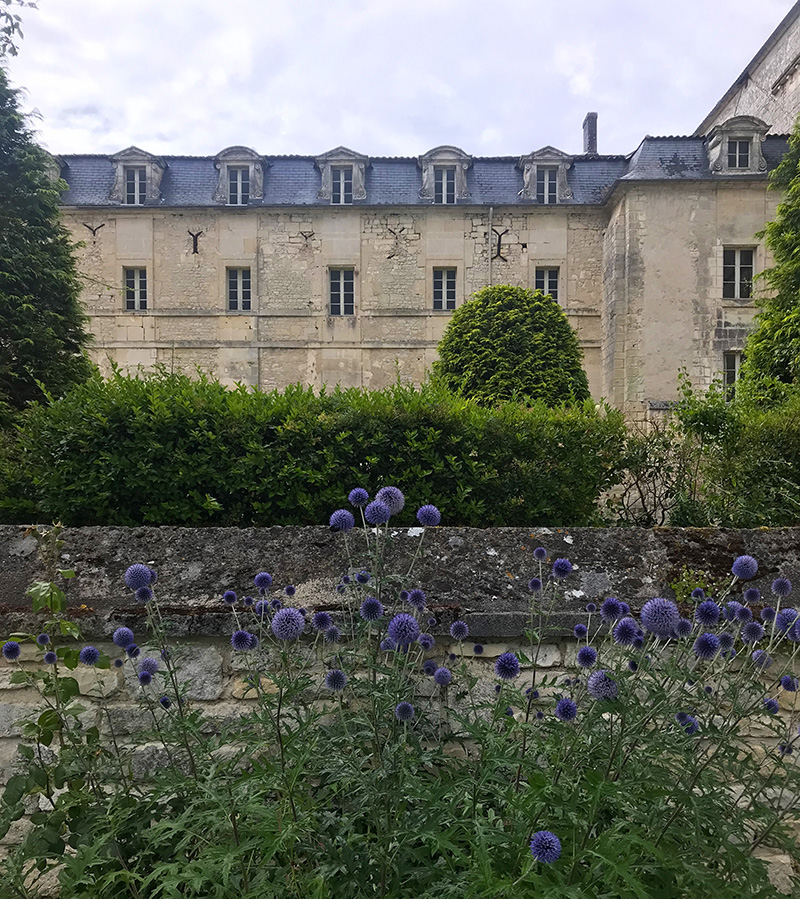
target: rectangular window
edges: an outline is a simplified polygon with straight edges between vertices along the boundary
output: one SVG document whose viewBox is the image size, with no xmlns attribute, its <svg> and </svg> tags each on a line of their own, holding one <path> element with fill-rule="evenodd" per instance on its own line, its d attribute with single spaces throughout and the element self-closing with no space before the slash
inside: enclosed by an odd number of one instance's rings
<svg viewBox="0 0 800 899">
<path fill-rule="evenodd" d="M 557 167 L 553 167 L 537 166 L 536 175 L 536 199 L 538 203 L 547 204 L 555 204 L 557 201 Z"/>
<path fill-rule="evenodd" d="M 436 312 L 445 310 L 450 311 L 456 308 L 456 268 L 435 268 L 433 271 L 433 308 Z"/>
<path fill-rule="evenodd" d="M 750 140 L 732 139 L 728 139 L 728 168 L 749 168 Z"/>
<path fill-rule="evenodd" d="M 434 166 L 434 202 L 437 204 L 454 204 L 456 201 L 455 188 L 455 166 Z"/>
<path fill-rule="evenodd" d="M 749 299 L 752 295 L 752 290 L 754 259 L 754 249 L 745 249 L 723 248 L 723 299 Z"/>
<path fill-rule="evenodd" d="M 124 166 L 125 184 L 125 203 L 128 205 L 143 205 L 146 197 L 146 168 L 135 166 Z"/>
<path fill-rule="evenodd" d="M 354 316 L 354 269 L 330 269 L 330 292 L 329 307 L 331 316 Z"/>
<path fill-rule="evenodd" d="M 558 280 L 559 268 L 536 268 L 535 273 L 535 289 L 545 294 L 549 294 L 554 300 L 558 301 Z"/>
<path fill-rule="evenodd" d="M 126 311 L 141 311 L 147 309 L 147 280 L 145 268 L 124 268 L 123 273 L 125 285 L 125 305 Z"/>
<path fill-rule="evenodd" d="M 251 311 L 251 268 L 246 268 L 227 268 L 228 294 L 228 311 Z"/>
<path fill-rule="evenodd" d="M 229 193 L 228 205 L 247 205 L 249 201 L 250 173 L 249 167 L 230 166 L 228 169 Z"/>
<path fill-rule="evenodd" d="M 739 376 L 742 359 L 742 351 L 729 351 L 723 353 L 723 382 L 726 398 L 731 401 L 734 398 L 736 386 Z"/>
<path fill-rule="evenodd" d="M 331 203 L 335 205 L 348 205 L 353 203 L 353 170 L 352 166 L 335 166 L 331 168 L 332 180 L 332 186 Z"/>
</svg>

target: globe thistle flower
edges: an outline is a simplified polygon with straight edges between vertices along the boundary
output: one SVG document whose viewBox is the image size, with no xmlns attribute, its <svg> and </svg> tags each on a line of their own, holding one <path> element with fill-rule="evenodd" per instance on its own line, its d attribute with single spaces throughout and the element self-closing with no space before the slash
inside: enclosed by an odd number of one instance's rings
<svg viewBox="0 0 800 899">
<path fill-rule="evenodd" d="M 254 576 L 254 583 L 259 591 L 266 591 L 271 587 L 273 580 L 270 574 L 266 572 L 260 572 Z"/>
<path fill-rule="evenodd" d="M 703 689 L 706 694 L 711 695 L 714 693 L 713 687 L 709 685 L 705 685 Z"/>
<path fill-rule="evenodd" d="M 146 671 L 140 671 L 138 674 L 138 680 L 141 686 L 145 686 L 149 685 L 152 681 L 152 674 Z"/>
<path fill-rule="evenodd" d="M 418 638 L 419 644 L 424 651 L 428 651 L 433 648 L 435 644 L 435 640 L 433 636 L 429 634 L 425 633 L 421 633 Z"/>
<path fill-rule="evenodd" d="M 542 583 L 541 579 L 537 577 L 534 577 L 529 580 L 528 584 L 528 588 L 530 592 L 535 593 L 541 592 L 542 588 Z"/>
<path fill-rule="evenodd" d="M 684 618 L 680 618 L 676 626 L 675 633 L 676 637 L 683 638 L 688 636 L 692 633 L 693 627 L 692 622 L 688 619 Z"/>
<path fill-rule="evenodd" d="M 537 710 L 535 714 L 535 716 L 537 720 L 541 720 L 544 718 L 544 714 L 541 710 Z"/>
<path fill-rule="evenodd" d="M 658 637 L 666 639 L 672 636 L 680 616 L 677 606 L 670 600 L 663 598 L 654 598 L 645 603 L 641 611 L 641 621 L 645 628 Z"/>
<path fill-rule="evenodd" d="M 369 501 L 369 495 L 367 491 L 360 487 L 356 487 L 349 492 L 348 497 L 350 504 L 357 508 L 362 508 L 366 506 Z"/>
<path fill-rule="evenodd" d="M 268 600 L 262 599 L 255 602 L 254 609 L 255 613 L 258 617 L 262 618 L 267 616 L 270 610 L 270 604 Z"/>
<path fill-rule="evenodd" d="M 337 626 L 332 625 L 323 632 L 323 639 L 324 643 L 333 644 L 340 642 L 341 638 L 341 631 Z"/>
<path fill-rule="evenodd" d="M 721 615 L 721 611 L 717 603 L 712 600 L 705 600 L 698 605 L 695 610 L 695 619 L 702 627 L 714 627 L 718 622 Z"/>
<path fill-rule="evenodd" d="M 627 666 L 630 671 L 635 672 L 638 670 L 638 663 L 633 659 L 628 659 Z"/>
<path fill-rule="evenodd" d="M 780 682 L 783 689 L 789 692 L 796 692 L 798 688 L 798 680 L 793 675 L 786 674 L 781 677 Z"/>
<path fill-rule="evenodd" d="M 52 665 L 56 663 L 57 659 L 57 655 L 54 651 L 50 650 L 44 654 L 44 660 L 45 664 Z"/>
<path fill-rule="evenodd" d="M 743 598 L 746 603 L 757 603 L 761 598 L 761 594 L 759 589 L 755 587 L 751 587 L 744 590 L 743 594 Z"/>
<path fill-rule="evenodd" d="M 123 658 L 116 658 L 112 661 L 115 668 L 122 668 L 124 664 Z M 47 661 L 47 656 L 49 653 L 45 655 L 45 661 Z M 55 656 L 55 652 L 51 655 Z M 52 660 L 55 661 L 55 658 Z"/>
<path fill-rule="evenodd" d="M 284 594 L 290 597 L 294 596 L 296 592 L 295 586 L 290 584 L 284 587 Z"/>
<path fill-rule="evenodd" d="M 138 657 L 140 654 L 140 649 L 137 644 L 132 643 L 125 647 L 125 651 L 129 658 L 133 659 Z"/>
<path fill-rule="evenodd" d="M 587 691 L 591 697 L 597 700 L 610 700 L 615 699 L 618 695 L 618 683 L 610 677 L 607 671 L 601 669 L 592 673 L 589 677 L 587 683 Z"/>
<path fill-rule="evenodd" d="M 758 571 L 758 564 L 756 559 L 749 555 L 741 555 L 734 560 L 731 570 L 734 575 L 741 580 L 750 580 L 754 578 Z"/>
<path fill-rule="evenodd" d="M 426 594 L 422 589 L 416 588 L 408 593 L 407 599 L 408 603 L 421 611 L 426 606 Z"/>
<path fill-rule="evenodd" d="M 312 617 L 312 627 L 318 631 L 325 631 L 334 623 L 329 613 L 324 611 L 317 611 Z"/>
<path fill-rule="evenodd" d="M 631 617 L 623 617 L 617 623 L 613 629 L 612 634 L 615 643 L 622 646 L 632 646 L 639 632 L 638 623 Z"/>
<path fill-rule="evenodd" d="M 402 646 L 411 644 L 419 637 L 420 629 L 418 622 L 413 616 L 405 613 L 399 613 L 393 617 L 388 626 L 388 634 L 396 644 Z"/>
<path fill-rule="evenodd" d="M 520 674 L 520 664 L 516 655 L 511 652 L 507 652 L 500 655 L 496 660 L 494 668 L 496 676 L 505 681 L 509 681 L 514 679 Z"/>
<path fill-rule="evenodd" d="M 365 571 L 360 571 L 356 576 L 356 582 L 362 585 L 368 583 L 371 577 L 369 573 Z"/>
<path fill-rule="evenodd" d="M 741 634 L 742 641 L 746 643 L 754 644 L 760 641 L 764 636 L 764 628 L 759 622 L 753 621 L 748 621 L 742 629 Z"/>
<path fill-rule="evenodd" d="M 643 648 L 644 644 L 644 638 L 642 634 L 637 634 L 632 644 L 632 647 L 637 650 Z"/>
<path fill-rule="evenodd" d="M 623 601 L 619 601 L 620 608 L 622 617 L 630 616 L 631 612 L 630 607 L 628 603 Z"/>
<path fill-rule="evenodd" d="M 37 644 L 42 647 L 48 645 L 50 642 L 50 638 L 48 634 L 44 633 L 40 633 L 36 639 Z"/>
<path fill-rule="evenodd" d="M 165 709 L 169 709 L 173 703 L 168 696 L 164 695 L 164 696 L 160 697 L 158 701 L 161 706 Z"/>
<path fill-rule="evenodd" d="M 564 579 L 572 573 L 573 567 L 570 561 L 565 558 L 559 558 L 554 561 L 552 568 L 552 574 L 555 579 Z"/>
<path fill-rule="evenodd" d="M 376 495 L 376 501 L 383 503 L 388 507 L 391 515 L 397 515 L 404 508 L 405 502 L 405 497 L 401 490 L 395 487 L 389 486 L 380 489 Z"/>
<path fill-rule="evenodd" d="M 112 636 L 113 643 L 117 646 L 124 649 L 129 645 L 134 642 L 134 635 L 132 630 L 126 627 L 120 627 L 115 630 Z"/>
<path fill-rule="evenodd" d="M 232 590 L 228 590 L 223 593 L 222 599 L 225 604 L 232 606 L 236 604 L 237 598 L 237 594 Z"/>
<path fill-rule="evenodd" d="M 124 579 L 126 586 L 135 591 L 143 587 L 149 586 L 152 581 L 152 573 L 149 567 L 141 563 L 137 563 L 130 566 L 126 571 L 124 575 Z"/>
<path fill-rule="evenodd" d="M 452 681 L 452 675 L 449 669 L 445 667 L 438 667 L 434 673 L 433 678 L 436 683 L 441 686 L 448 686 Z"/>
<path fill-rule="evenodd" d="M 279 640 L 288 641 L 297 639 L 303 632 L 305 628 L 305 619 L 298 609 L 288 607 L 278 610 L 272 619 L 271 626 L 272 632 Z"/>
<path fill-rule="evenodd" d="M 341 579 L 341 583 L 345 585 L 349 585 L 351 582 L 351 578 L 347 575 L 345 574 Z"/>
<path fill-rule="evenodd" d="M 776 629 L 780 632 L 787 632 L 798 617 L 798 611 L 793 608 L 780 609 L 776 616 L 775 623 Z"/>
<path fill-rule="evenodd" d="M 580 640 L 586 638 L 588 634 L 588 627 L 584 624 L 580 623 L 574 626 L 573 632 L 575 637 Z"/>
<path fill-rule="evenodd" d="M 684 713 L 683 720 L 679 722 L 687 735 L 692 736 L 696 734 L 700 729 L 698 719 L 691 715 L 685 714 Z"/>
<path fill-rule="evenodd" d="M 590 668 L 597 662 L 597 652 L 592 646 L 585 645 L 580 648 L 577 653 L 577 664 L 582 668 Z"/>
<path fill-rule="evenodd" d="M 779 577 L 774 579 L 771 586 L 772 593 L 777 596 L 782 597 L 786 597 L 790 595 L 792 591 L 792 585 L 790 580 L 785 577 Z"/>
<path fill-rule="evenodd" d="M 562 683 L 566 686 L 571 686 L 572 682 L 571 678 L 567 677 L 565 677 Z"/>
<path fill-rule="evenodd" d="M 728 651 L 732 649 L 735 641 L 734 635 L 726 631 L 719 634 L 720 647 L 722 651 Z"/>
<path fill-rule="evenodd" d="M 592 614 L 597 611 L 597 607 L 594 602 L 590 602 L 586 604 L 585 609 L 587 613 Z"/>
<path fill-rule="evenodd" d="M 282 608 L 283 606 L 282 602 L 276 598 L 269 602 L 270 608 L 276 611 Z"/>
<path fill-rule="evenodd" d="M 741 606 L 736 613 L 737 620 L 741 623 L 746 623 L 752 621 L 753 616 L 752 614 L 752 610 L 745 606 Z"/>
<path fill-rule="evenodd" d="M 757 649 L 750 655 L 755 667 L 764 670 L 768 669 L 773 664 L 773 660 L 765 650 L 761 649 Z"/>
<path fill-rule="evenodd" d="M 496 694 L 499 694 L 501 690 L 501 686 L 500 684 L 496 684 L 494 688 Z"/>
<path fill-rule="evenodd" d="M 350 511 L 345 509 L 340 509 L 333 512 L 329 519 L 329 526 L 332 531 L 346 533 L 352 529 L 355 525 L 355 521 L 354 517 Z"/>
<path fill-rule="evenodd" d="M 381 641 L 380 646 L 381 651 L 392 651 L 396 649 L 396 643 L 390 638 L 386 638 Z"/>
<path fill-rule="evenodd" d="M 480 644 L 475 644 L 473 647 L 473 654 L 479 656 L 483 654 L 484 650 L 484 646 Z"/>
<path fill-rule="evenodd" d="M 153 569 L 151 567 L 150 571 L 151 579 L 151 585 L 156 583 L 158 579 L 158 577 L 157 572 Z"/>
<path fill-rule="evenodd" d="M 245 596 L 242 600 L 243 605 L 246 607 L 254 607 L 254 600 L 252 596 Z"/>
<path fill-rule="evenodd" d="M 535 560 L 541 562 L 546 561 L 547 557 L 547 551 L 544 547 L 540 546 L 533 549 L 533 556 Z"/>
<path fill-rule="evenodd" d="M 395 707 L 395 711 L 394 713 L 397 720 L 404 723 L 411 721 L 415 716 L 415 710 L 412 704 L 406 701 L 402 701 Z"/>
<path fill-rule="evenodd" d="M 231 637 L 231 644 L 234 650 L 239 651 L 250 651 L 253 647 L 253 639 L 254 635 L 244 630 L 236 630 Z"/>
<path fill-rule="evenodd" d="M 456 654 L 451 652 L 448 656 L 449 661 L 454 662 L 457 658 Z"/>
<path fill-rule="evenodd" d="M 532 700 L 538 699 L 540 694 L 538 689 L 533 689 L 532 687 L 528 687 L 525 691 L 525 696 L 530 696 Z"/>
<path fill-rule="evenodd" d="M 793 745 L 786 743 L 782 743 L 777 746 L 780 755 L 785 756 L 793 753 Z"/>
<path fill-rule="evenodd" d="M 139 671 L 145 671 L 152 675 L 156 673 L 159 669 L 159 661 L 152 657 L 145 657 L 139 664 Z"/>
<path fill-rule="evenodd" d="M 691 597 L 696 600 L 700 600 L 701 601 L 705 599 L 705 593 L 703 589 L 697 586 L 691 593 Z"/>
<path fill-rule="evenodd" d="M 327 672 L 324 679 L 325 686 L 333 692 L 338 692 L 343 690 L 347 683 L 347 675 L 342 671 L 338 669 L 332 669 Z"/>
<path fill-rule="evenodd" d="M 460 642 L 464 640 L 469 634 L 469 628 L 465 621 L 458 620 L 453 622 L 450 628 L 450 634 L 452 638 Z"/>
<path fill-rule="evenodd" d="M 767 606 L 762 609 L 761 614 L 761 619 L 766 623 L 770 623 L 774 621 L 776 616 L 776 610 L 772 607 Z"/>
<path fill-rule="evenodd" d="M 362 619 L 368 622 L 374 622 L 380 619 L 384 613 L 384 608 L 382 603 L 375 597 L 370 596 L 363 601 L 360 608 L 360 615 Z"/>
<path fill-rule="evenodd" d="M 725 606 L 723 610 L 723 614 L 726 620 L 731 621 L 735 620 L 740 609 L 743 608 L 742 604 L 734 600 L 730 600 Z"/>
<path fill-rule="evenodd" d="M 800 617 L 793 622 L 793 623 L 786 633 L 788 639 L 793 642 L 800 642 Z"/>
<path fill-rule="evenodd" d="M 577 705 L 573 700 L 567 697 L 562 697 L 556 704 L 554 715 L 560 720 L 566 722 L 572 722 L 577 716 Z"/>
<path fill-rule="evenodd" d="M 441 521 L 441 514 L 435 506 L 428 504 L 419 508 L 416 514 L 417 519 L 423 527 L 435 527 L 439 525 Z"/>
<path fill-rule="evenodd" d="M 144 586 L 137 589 L 134 594 L 135 601 L 143 604 L 148 602 L 153 596 L 153 592 L 149 586 Z"/>
<path fill-rule="evenodd" d="M 422 669 L 424 673 L 428 676 L 432 676 L 437 669 L 438 666 L 435 660 L 431 659 L 427 659 L 423 664 Z"/>
<path fill-rule="evenodd" d="M 776 699 L 770 697 L 763 699 L 763 705 L 765 711 L 772 715 L 777 715 L 779 710 L 779 705 Z"/>
<path fill-rule="evenodd" d="M 405 590 L 401 590 L 399 594 L 399 599 L 403 602 L 407 602 L 409 598 L 410 594 L 409 591 Z"/>
<path fill-rule="evenodd" d="M 603 621 L 607 623 L 612 623 L 622 616 L 622 610 L 619 600 L 615 597 L 608 597 L 602 602 L 600 609 L 600 614 Z"/>
<path fill-rule="evenodd" d="M 696 657 L 702 660 L 709 660 L 714 658 L 720 650 L 720 641 L 718 636 L 710 632 L 706 632 L 698 636 L 695 641 L 693 646 L 693 650 Z"/>
<path fill-rule="evenodd" d="M 83 664 L 90 666 L 96 665 L 100 658 L 100 651 L 93 646 L 84 646 L 79 653 L 79 661 Z"/>
</svg>

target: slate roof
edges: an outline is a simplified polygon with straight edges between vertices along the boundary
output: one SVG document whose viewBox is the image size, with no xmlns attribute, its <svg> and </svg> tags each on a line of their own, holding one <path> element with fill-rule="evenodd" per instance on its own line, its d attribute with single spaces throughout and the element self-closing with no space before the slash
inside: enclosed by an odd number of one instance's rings
<svg viewBox="0 0 800 899">
<path fill-rule="evenodd" d="M 574 156 L 566 177 L 574 197 L 558 205 L 584 205 L 603 204 L 617 183 L 628 181 L 680 181 L 719 178 L 710 173 L 703 137 L 646 137 L 632 155 Z M 330 201 L 318 199 L 320 176 L 314 157 L 296 156 L 266 157 L 263 200 L 251 200 L 250 206 L 328 206 Z M 415 157 L 379 157 L 371 159 L 365 173 L 367 200 L 353 204 L 368 206 L 430 206 L 432 201 L 420 199 L 421 171 Z M 219 205 L 211 198 L 219 179 L 213 157 L 163 156 L 166 166 L 161 183 L 161 207 L 198 207 Z M 520 196 L 523 180 L 517 157 L 476 157 L 466 175 L 470 199 L 459 201 L 459 205 L 533 205 Z M 107 200 L 114 182 L 114 167 L 107 155 L 60 155 L 63 165 L 62 176 L 69 186 L 61 201 L 68 206 L 118 206 Z M 788 147 L 786 136 L 769 136 L 765 140 L 763 150 L 770 169 L 775 167 Z M 766 178 L 765 174 L 735 177 Z"/>
</svg>

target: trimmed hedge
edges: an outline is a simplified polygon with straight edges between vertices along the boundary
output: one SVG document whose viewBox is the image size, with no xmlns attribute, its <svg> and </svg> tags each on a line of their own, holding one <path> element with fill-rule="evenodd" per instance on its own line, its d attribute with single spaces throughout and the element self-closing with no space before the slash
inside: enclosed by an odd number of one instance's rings
<svg viewBox="0 0 800 899">
<path fill-rule="evenodd" d="M 60 521 L 66 525 L 179 525 L 250 526 L 321 524 L 333 509 L 342 506 L 351 487 L 395 484 L 407 494 L 407 504 L 397 523 L 412 524 L 416 508 L 427 501 L 439 506 L 446 524 L 463 526 L 588 525 L 598 522 L 597 503 L 600 492 L 615 482 L 625 429 L 619 413 L 587 403 L 560 409 L 509 404 L 489 410 L 430 384 L 419 389 L 398 385 L 383 391 L 341 390 L 319 393 L 298 385 L 273 393 L 227 388 L 205 377 L 195 379 L 162 371 L 142 379 L 115 373 L 108 381 L 97 377 L 48 407 L 34 405 L 22 418 L 15 436 L 0 442 L 0 520 L 7 522 Z"/>
</svg>

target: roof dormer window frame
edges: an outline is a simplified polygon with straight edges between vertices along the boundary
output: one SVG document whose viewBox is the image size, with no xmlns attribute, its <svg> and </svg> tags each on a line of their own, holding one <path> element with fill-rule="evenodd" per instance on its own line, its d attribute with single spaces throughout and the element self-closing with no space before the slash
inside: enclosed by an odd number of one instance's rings
<svg viewBox="0 0 800 899">
<path fill-rule="evenodd" d="M 551 146 L 547 146 L 520 158 L 517 165 L 522 172 L 523 186 L 519 193 L 521 199 L 541 205 L 554 205 L 574 199 L 574 194 L 568 183 L 567 174 L 573 163 L 573 157 Z M 556 171 L 555 197 L 550 185 L 549 172 Z M 541 178 L 539 174 L 545 174 L 545 179 Z M 542 189 L 544 184 L 544 197 Z"/>
<path fill-rule="evenodd" d="M 317 194 L 317 198 L 335 205 L 350 205 L 359 201 L 363 201 L 367 198 L 365 183 L 366 169 L 370 163 L 369 157 L 341 146 L 316 157 L 315 164 L 320 173 L 320 186 Z M 351 191 L 346 191 L 343 181 L 339 181 L 338 190 L 334 192 L 334 170 L 341 174 L 349 168 L 352 178 L 346 180 L 350 181 Z"/>
<path fill-rule="evenodd" d="M 245 207 L 253 201 L 263 200 L 264 176 L 267 165 L 263 157 L 251 148 L 240 146 L 232 146 L 221 151 L 214 159 L 214 164 L 219 173 L 218 182 L 212 196 L 213 201 L 224 205 Z M 247 170 L 247 179 L 237 178 L 235 192 L 232 188 L 231 174 L 243 169 Z M 243 187 L 245 180 L 248 188 L 246 196 Z"/>
<path fill-rule="evenodd" d="M 135 206 L 155 205 L 161 202 L 160 186 L 164 172 L 167 166 L 163 159 L 133 146 L 109 158 L 114 168 L 114 181 L 109 197 L 109 202 Z M 130 174 L 144 170 L 144 177 L 135 176 L 135 189 L 132 194 L 129 188 Z"/>
<path fill-rule="evenodd" d="M 764 121 L 752 116 L 737 116 L 723 122 L 711 130 L 706 139 L 706 144 L 710 169 L 713 175 L 720 176 L 765 174 L 767 169 L 767 164 L 763 155 L 762 146 L 769 127 Z"/>
<path fill-rule="evenodd" d="M 467 173 L 473 162 L 473 157 L 457 147 L 444 145 L 432 149 L 417 159 L 422 172 L 422 186 L 419 192 L 419 198 L 436 204 L 449 205 L 452 192 L 449 197 L 446 187 L 446 174 L 454 172 L 454 203 L 471 198 L 467 183 Z M 439 183 L 437 192 L 437 173 L 439 173 Z"/>
</svg>

